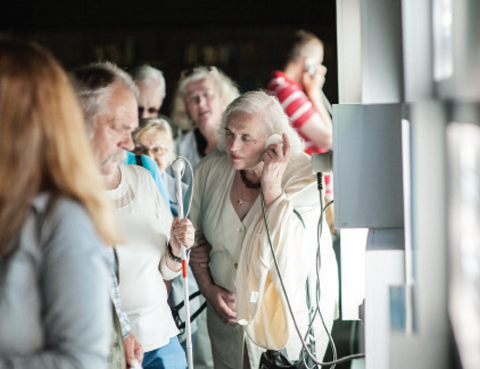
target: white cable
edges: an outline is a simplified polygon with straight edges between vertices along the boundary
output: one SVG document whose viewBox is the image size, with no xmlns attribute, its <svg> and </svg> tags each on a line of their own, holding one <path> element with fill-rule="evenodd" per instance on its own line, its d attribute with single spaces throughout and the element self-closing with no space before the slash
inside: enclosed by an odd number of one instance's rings
<svg viewBox="0 0 480 369">
<path fill-rule="evenodd" d="M 189 165 L 191 173 L 192 178 L 191 183 L 191 191 L 189 199 L 187 211 L 185 213 L 185 218 L 187 218 L 189 214 L 193 197 L 195 180 L 194 179 L 194 172 L 191 164 L 187 158 L 183 156 L 177 156 L 176 161 L 177 159 L 181 159 L 184 161 Z M 182 178 L 183 176 L 184 172 L 183 174 L 182 172 Z"/>
<path fill-rule="evenodd" d="M 183 277 L 184 302 L 185 316 L 186 342 L 188 369 L 193 369 L 193 352 L 191 332 L 190 310 L 188 280 L 188 258 L 185 245 L 181 244 L 181 253 Z M 184 173 L 185 167 L 184 161 L 188 162 L 192 169 L 191 165 L 187 159 L 183 157 L 178 157 L 172 164 L 172 168 L 175 174 L 176 190 L 176 195 L 178 206 L 178 215 L 179 219 L 183 219 L 184 217 L 181 179 Z M 192 170 L 192 192 L 193 194 L 193 172 Z M 190 199 L 189 208 L 191 206 L 192 193 Z"/>
</svg>

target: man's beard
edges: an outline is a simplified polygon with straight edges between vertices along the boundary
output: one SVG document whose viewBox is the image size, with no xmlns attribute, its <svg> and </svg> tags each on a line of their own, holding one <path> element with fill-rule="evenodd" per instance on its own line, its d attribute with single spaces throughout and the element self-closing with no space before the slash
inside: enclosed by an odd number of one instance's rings
<svg viewBox="0 0 480 369">
<path fill-rule="evenodd" d="M 126 156 L 126 153 L 124 149 L 116 154 L 110 156 L 103 162 L 102 166 L 106 166 L 110 164 L 110 163 L 114 161 L 118 161 L 119 163 L 123 162 Z"/>
</svg>

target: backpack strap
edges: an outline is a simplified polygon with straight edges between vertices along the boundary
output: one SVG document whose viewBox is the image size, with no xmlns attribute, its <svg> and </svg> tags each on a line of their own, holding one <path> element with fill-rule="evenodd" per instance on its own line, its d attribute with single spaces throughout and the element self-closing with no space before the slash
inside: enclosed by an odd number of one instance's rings
<svg viewBox="0 0 480 369">
<path fill-rule="evenodd" d="M 143 167 L 144 167 L 143 164 L 142 160 L 141 155 L 135 155 L 136 165 Z"/>
</svg>

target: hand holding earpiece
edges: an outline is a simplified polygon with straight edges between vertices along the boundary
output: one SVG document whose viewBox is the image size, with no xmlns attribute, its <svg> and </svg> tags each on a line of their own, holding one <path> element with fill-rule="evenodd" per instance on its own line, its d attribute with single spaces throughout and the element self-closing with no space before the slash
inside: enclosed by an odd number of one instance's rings
<svg viewBox="0 0 480 369">
<path fill-rule="evenodd" d="M 320 64 L 315 67 L 315 72 L 312 76 L 308 71 L 309 70 L 304 70 L 302 77 L 302 84 L 308 96 L 314 93 L 320 93 L 321 89 L 322 89 L 325 82 L 325 78 L 327 69 L 324 65 Z"/>
<path fill-rule="evenodd" d="M 279 144 L 283 145 L 283 137 L 278 134 L 274 133 L 267 138 L 265 145 L 265 150 L 272 144 Z"/>
<path fill-rule="evenodd" d="M 264 165 L 261 180 L 262 188 L 265 200 L 265 206 L 268 207 L 274 200 L 280 196 L 282 192 L 281 185 L 283 175 L 288 165 L 290 152 L 290 145 L 287 134 L 283 133 L 282 136 L 283 144 L 278 141 L 278 137 L 276 143 L 272 143 L 267 146 L 263 157 Z"/>
</svg>

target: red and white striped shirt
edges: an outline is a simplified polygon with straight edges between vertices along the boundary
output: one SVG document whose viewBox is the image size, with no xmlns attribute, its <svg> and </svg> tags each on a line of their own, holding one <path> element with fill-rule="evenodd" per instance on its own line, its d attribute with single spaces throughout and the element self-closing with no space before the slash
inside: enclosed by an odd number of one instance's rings
<svg viewBox="0 0 480 369">
<path fill-rule="evenodd" d="M 267 93 L 271 94 L 277 97 L 289 119 L 291 125 L 305 142 L 305 153 L 309 154 L 326 152 L 327 150 L 319 148 L 299 131 L 302 126 L 312 115 L 318 113 L 313 106 L 308 97 L 305 93 L 302 85 L 286 76 L 282 71 L 274 71 L 271 79 L 266 88 Z M 333 188 L 332 179 L 330 175 L 325 175 L 325 184 L 327 197 L 332 196 Z"/>
<path fill-rule="evenodd" d="M 268 84 L 266 88 L 267 92 L 277 97 L 281 104 L 290 121 L 291 126 L 296 130 L 299 135 L 305 142 L 305 152 L 310 155 L 313 153 L 325 152 L 326 151 L 319 148 L 299 131 L 300 129 L 305 122 L 313 115 L 317 112 L 305 93 L 304 93 L 302 85 L 288 78 L 283 72 L 275 71 L 272 79 Z"/>
</svg>

